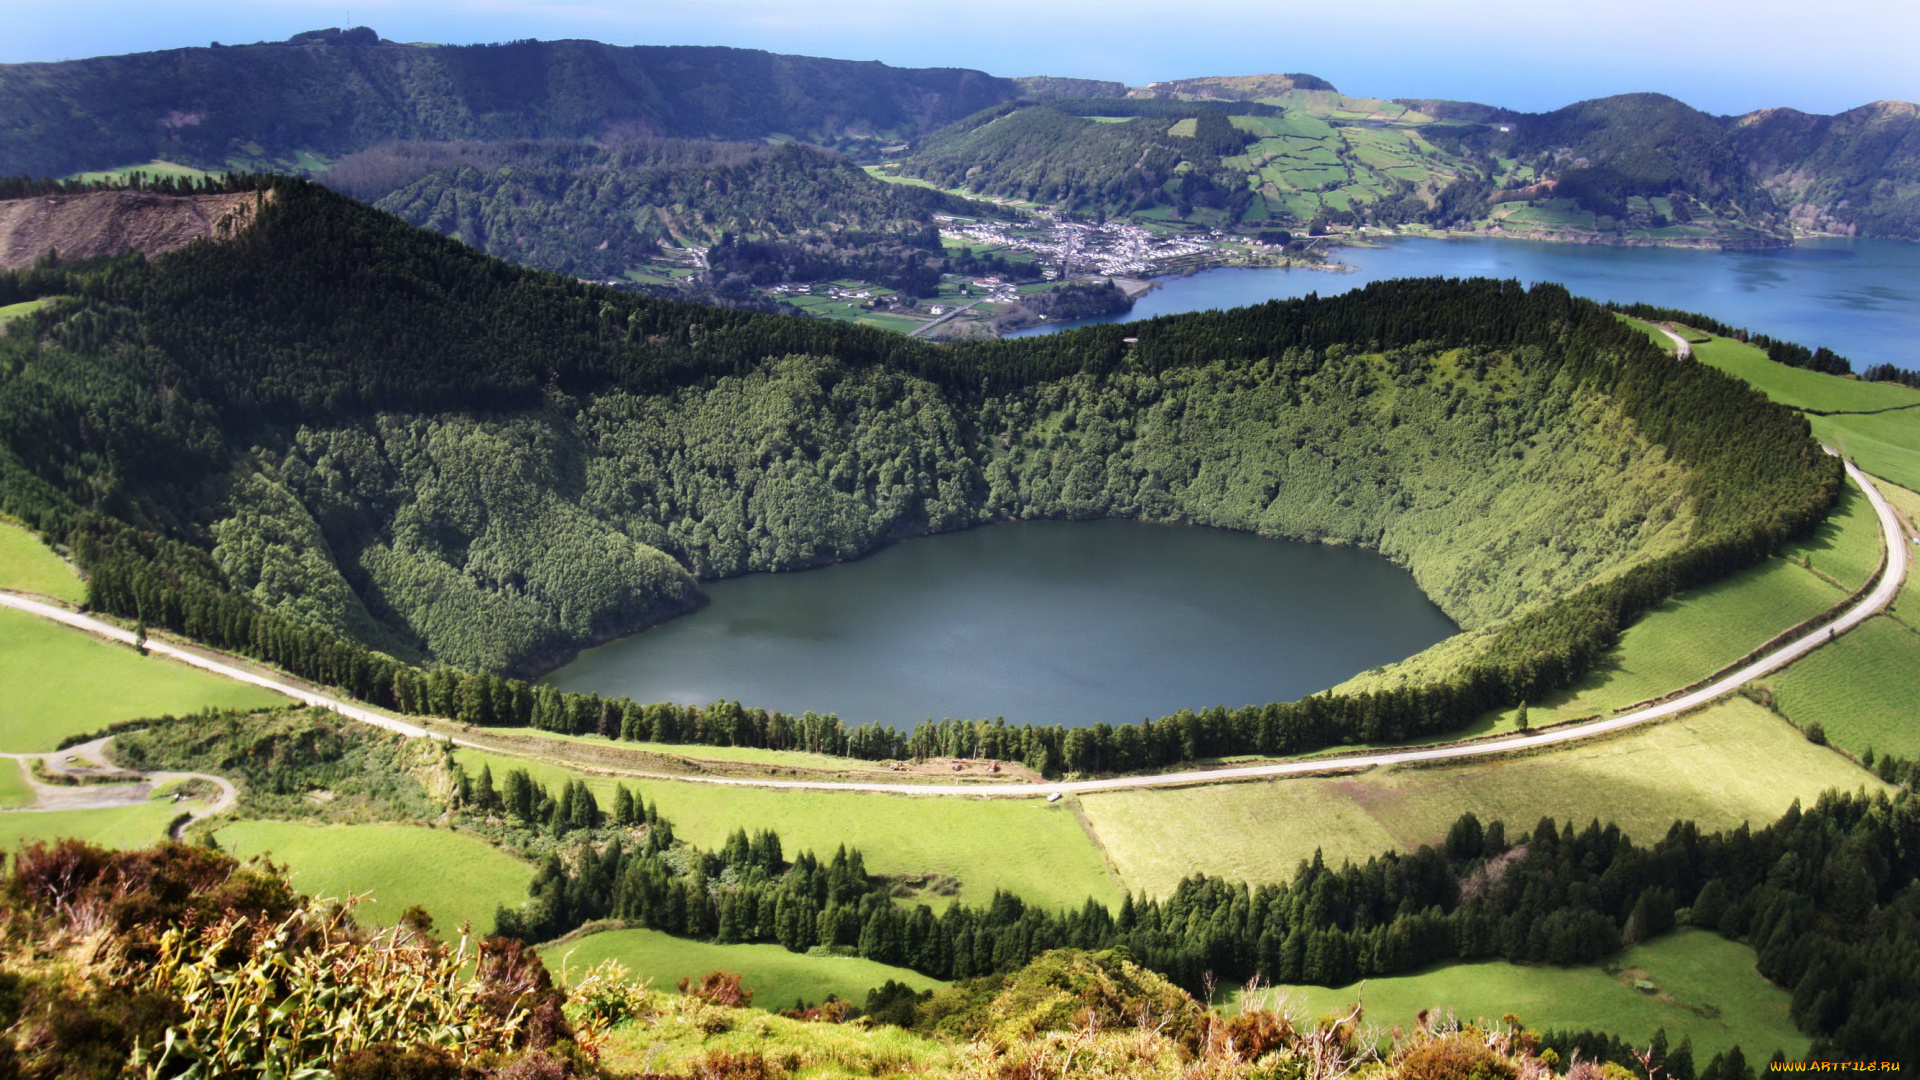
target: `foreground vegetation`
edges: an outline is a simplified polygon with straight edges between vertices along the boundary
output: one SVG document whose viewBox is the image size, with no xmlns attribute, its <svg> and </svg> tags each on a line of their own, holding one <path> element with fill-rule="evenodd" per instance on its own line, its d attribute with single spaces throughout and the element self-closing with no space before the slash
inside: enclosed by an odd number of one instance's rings
<svg viewBox="0 0 1920 1080">
<path fill-rule="evenodd" d="M 1912 832 L 1913 799 L 1830 798 L 1756 832 L 1706 834 L 1678 825 L 1662 843 L 1640 850 L 1611 830 L 1540 827 L 1510 843 L 1502 826 L 1461 818 L 1439 848 L 1342 867 L 1302 866 L 1292 885 L 1249 890 L 1198 877 L 1182 884 L 1167 904 L 1126 902 L 1110 926 L 1129 952 L 1047 951 L 1048 919 L 1022 916 L 1034 938 L 994 961 L 998 970 L 943 987 L 891 981 L 855 1002 L 836 995 L 780 1019 L 737 1010 L 755 997 L 736 975 L 687 976 L 679 998 L 623 983 L 616 968 L 569 969 L 569 989 L 552 988 L 534 955 L 507 941 L 487 941 L 470 968 L 467 947 L 443 951 L 422 912 L 382 936 L 357 930 L 347 914 L 299 900 L 270 871 L 178 845 L 118 857 L 73 843 L 20 853 L 4 885 L 14 916 L 0 923 L 0 966 L 11 988 L 7 1049 L 35 1075 L 156 1061 L 165 1076 L 196 1060 L 238 1067 L 268 1052 L 280 1066 L 363 1076 L 358 1070 L 450 1058 L 484 1070 L 537 1053 L 556 1077 L 644 1065 L 684 1075 L 978 1074 L 981 1056 L 996 1069 L 1070 1052 L 1091 1075 L 1168 1076 L 1204 1060 L 1213 1076 L 1267 1075 L 1295 1051 L 1311 1077 L 1338 1051 L 1348 1071 L 1428 1078 L 1423 1053 L 1479 1051 L 1438 1013 L 1375 1043 L 1338 991 L 1310 1000 L 1345 1018 L 1312 1024 L 1255 1008 L 1261 995 L 1242 997 L 1236 1016 L 1215 1015 L 1149 969 L 1167 962 L 1185 980 L 1211 984 L 1211 970 L 1176 960 L 1165 934 L 1186 936 L 1193 957 L 1233 979 L 1251 961 L 1326 983 L 1473 943 L 1565 964 L 1614 954 L 1624 940 L 1647 943 L 1616 961 L 1619 975 L 1651 985 L 1612 986 L 1601 1021 L 1645 1039 L 1648 1020 L 1676 1019 L 1645 1051 L 1606 1034 L 1522 1031 L 1510 1015 L 1495 1046 L 1533 1054 L 1530 1076 L 1580 1053 L 1630 1066 L 1639 1052 L 1675 1080 L 1750 1077 L 1749 1057 L 1728 1044 L 1783 1008 L 1781 991 L 1737 981 L 1740 949 L 1701 931 L 1670 937 L 1676 923 L 1754 940 L 1760 972 L 1792 988 L 1791 1016 L 1814 1035 L 1808 1054 L 1892 1060 L 1913 1049 L 1910 918 L 1914 871 L 1898 839 Z M 1483 965 L 1445 980 L 1456 1004 L 1527 1002 L 1555 1017 L 1554 995 L 1594 973 L 1544 977 Z M 655 965 L 743 955 L 630 931 L 595 934 L 574 950 L 665 952 Z M 73 911 L 84 908 L 127 945 L 68 960 Z M 1388 984 L 1380 1021 L 1432 993 L 1414 976 Z M 623 799 L 615 816 L 644 820 L 642 851 L 659 851 L 666 822 Z M 742 836 L 723 860 L 758 859 L 771 838 Z M 1207 938 L 1265 924 L 1258 941 L 1202 945 Z M 328 1035 L 319 1002 L 334 1020 L 345 999 L 354 1031 Z M 97 1018 L 106 1028 L 50 1027 L 40 1016 Z M 235 1027 L 232 1018 L 271 1001 L 264 1027 Z M 1464 898 L 1455 912 L 1419 907 L 1424 895 Z M 871 1015 L 862 1029 L 835 1026 L 861 1010 Z M 1668 1000 L 1692 1010 L 1693 1020 L 1660 1012 Z M 1061 925 L 1095 930 L 1092 910 Z M 1365 929 L 1399 895 L 1400 913 Z M 766 864 L 757 863 L 736 887 L 752 887 Z M 1599 911 L 1630 908 L 1622 927 Z M 278 932 L 240 935 L 247 922 Z M 1273 937 L 1274 919 L 1296 928 Z"/>
<path fill-rule="evenodd" d="M 603 967 L 558 988 L 537 957 L 501 939 L 447 948 L 422 925 L 369 934 L 335 905 L 302 899 L 270 871 L 176 844 L 122 856 L 67 843 L 21 853 L 3 881 L 13 914 L 0 925 L 0 963 L 9 993 L 0 1000 L 0 1061 L 30 1076 L 201 1075 L 572 1077 L 622 1074 L 679 1077 L 883 1076 L 1084 1075 L 1172 1078 L 1197 1065 L 1214 1077 L 1374 1075 L 1440 1080 L 1465 1064 L 1499 1076 L 1548 1075 L 1559 1055 L 1541 1053 L 1539 1036 L 1507 1026 L 1425 1028 L 1383 1051 L 1358 1041 L 1353 1025 L 1305 1027 L 1276 1014 L 1219 1015 L 1120 954 L 1050 953 L 1021 973 L 944 990 L 923 1002 L 909 989 L 868 1000 L 916 1031 L 843 1025 L 844 1007 L 774 1019 L 742 1008 L 752 997 L 736 978 L 715 973 L 677 997 L 627 982 L 617 968 Z M 76 908 L 102 924 L 86 938 L 72 923 Z"/>
</svg>

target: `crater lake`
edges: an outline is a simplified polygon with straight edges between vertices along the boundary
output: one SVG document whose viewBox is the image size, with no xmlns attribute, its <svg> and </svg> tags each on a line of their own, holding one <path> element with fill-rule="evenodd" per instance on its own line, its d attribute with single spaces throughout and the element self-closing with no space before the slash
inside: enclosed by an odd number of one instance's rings
<svg viewBox="0 0 1920 1080">
<path fill-rule="evenodd" d="M 1191 709 L 1292 700 L 1330 687 L 1361 671 L 1410 656 L 1458 631 L 1453 622 L 1420 591 L 1409 572 L 1369 550 L 1277 540 L 1212 528 L 1104 521 L 1008 523 L 897 543 L 856 561 L 798 572 L 756 574 L 704 584 L 708 602 L 694 613 L 590 650 L 549 677 L 561 689 L 692 705 L 725 699 L 790 713 L 834 713 L 853 725 L 876 721 L 907 728 L 922 719 L 1005 717 L 1010 723 L 1119 723 Z"/>
</svg>

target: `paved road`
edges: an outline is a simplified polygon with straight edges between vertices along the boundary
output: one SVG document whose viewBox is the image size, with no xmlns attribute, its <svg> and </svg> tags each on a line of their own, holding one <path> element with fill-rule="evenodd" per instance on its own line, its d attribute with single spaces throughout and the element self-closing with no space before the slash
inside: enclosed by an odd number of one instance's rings
<svg viewBox="0 0 1920 1080">
<path fill-rule="evenodd" d="M 1614 717 L 1548 730 L 1464 744 L 1342 756 L 1329 756 L 1255 765 L 1068 782 L 983 784 L 908 784 L 783 780 L 634 773 L 630 776 L 747 787 L 866 792 L 926 796 L 1021 797 L 1177 786 L 1279 777 L 1422 762 L 1468 759 L 1574 742 L 1685 713 L 1733 692 L 1746 683 L 1784 667 L 1886 608 L 1897 595 L 1908 570 L 1909 548 L 1901 522 L 1877 489 L 1849 462 L 1845 470 L 1867 496 L 1882 523 L 1888 563 L 1875 589 L 1825 628 L 1783 646 L 1712 683 L 1679 698 Z M 149 651 L 290 696 L 408 736 L 428 737 L 428 730 L 271 676 L 260 675 L 196 652 L 149 640 Z M 132 645 L 133 634 L 98 620 L 24 597 L 0 592 L 0 603 Z"/>
</svg>

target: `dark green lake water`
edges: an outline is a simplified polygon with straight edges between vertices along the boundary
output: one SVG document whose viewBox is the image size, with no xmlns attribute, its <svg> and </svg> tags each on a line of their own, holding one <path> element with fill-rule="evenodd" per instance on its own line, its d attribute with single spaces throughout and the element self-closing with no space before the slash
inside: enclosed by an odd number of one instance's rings
<svg viewBox="0 0 1920 1080">
<path fill-rule="evenodd" d="M 551 677 L 560 688 L 694 704 L 725 698 L 782 711 L 836 713 L 853 724 L 877 721 L 906 727 L 923 718 L 1003 717 L 1014 723 L 1126 722 L 1192 708 L 1289 700 L 1329 687 L 1362 670 L 1409 656 L 1457 631 L 1449 619 L 1418 590 L 1410 574 L 1370 551 L 1264 539 L 1222 530 L 1125 522 L 1031 522 L 999 525 L 896 544 L 858 561 L 804 572 L 751 575 L 704 586 L 711 602 L 697 612 L 587 652 Z"/>
</svg>

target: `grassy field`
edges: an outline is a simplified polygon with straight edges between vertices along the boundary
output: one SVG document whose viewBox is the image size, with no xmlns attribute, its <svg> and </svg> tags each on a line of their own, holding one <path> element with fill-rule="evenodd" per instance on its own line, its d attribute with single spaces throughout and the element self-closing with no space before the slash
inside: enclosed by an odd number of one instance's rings
<svg viewBox="0 0 1920 1080">
<path fill-rule="evenodd" d="M 173 661 L 137 654 L 134 650 L 12 609 L 0 609 L 0 751 L 19 752 L 51 750 L 67 735 L 92 731 L 118 720 L 194 712 L 207 707 L 255 708 L 286 704 L 281 696 L 209 674 Z"/>
<path fill-rule="evenodd" d="M 1617 1034 L 1644 1046 L 1656 1030 L 1664 1027 L 1670 1046 L 1691 1037 L 1697 1067 L 1731 1046 L 1739 1045 L 1750 1062 L 1764 1061 L 1777 1048 L 1798 1059 L 1808 1051 L 1809 1039 L 1796 1030 L 1789 1015 L 1790 995 L 1755 972 L 1753 950 L 1706 931 L 1688 929 L 1640 945 L 1601 965 L 1561 968 L 1488 962 L 1449 965 L 1417 974 L 1373 979 L 1338 989 L 1311 986 L 1286 988 L 1286 1001 L 1298 1013 L 1312 1018 L 1348 1008 L 1357 999 L 1366 1004 L 1365 1021 L 1383 1030 L 1396 1025 L 1410 1029 L 1421 1009 L 1452 1010 L 1457 1017 L 1493 1019 L 1512 1012 L 1533 1030 L 1592 1028 Z M 1655 984 L 1651 992 L 1635 988 L 1637 979 Z"/>
<path fill-rule="evenodd" d="M 1760 348 L 1722 337 L 1716 337 L 1695 347 L 1695 355 L 1702 361 L 1746 381 L 1777 402 L 1795 407 L 1834 411 L 1862 411 L 1920 404 L 1920 391 L 1891 383 L 1866 382 L 1774 363 Z"/>
<path fill-rule="evenodd" d="M 33 800 L 33 793 L 25 778 L 26 763 L 11 759 L 0 759 L 0 809 L 7 809 L 25 805 Z"/>
<path fill-rule="evenodd" d="M 111 848 L 145 847 L 162 839 L 168 826 L 184 810 L 168 798 L 160 798 L 145 803 L 121 808 L 41 812 L 23 811 L 0 813 L 0 851 L 12 851 L 27 843 L 74 837 Z"/>
<path fill-rule="evenodd" d="M 43 298 L 5 305 L 0 305 L 0 327 L 14 319 L 31 313 L 52 302 L 55 298 Z"/>
<path fill-rule="evenodd" d="M 198 179 L 218 174 L 191 167 L 161 160 L 154 160 L 144 164 L 123 166 L 109 169 L 84 172 L 74 174 L 67 178 L 86 182 L 115 181 L 124 181 L 137 172 L 153 178 L 173 178 Z"/>
<path fill-rule="evenodd" d="M 1889 383 L 1872 383 L 1789 367 L 1772 362 L 1760 349 L 1724 338 L 1696 347 L 1696 354 L 1705 362 L 1745 380 L 1776 401 L 1799 408 L 1845 413 L 1861 413 L 1876 410 L 1899 410 L 1865 415 L 1808 416 L 1816 437 L 1842 451 L 1869 472 L 1910 488 L 1920 489 L 1920 390 Z"/>
<path fill-rule="evenodd" d="M 268 853 L 275 862 L 289 865 L 293 886 L 307 894 L 340 898 L 370 894 L 375 902 L 361 908 L 357 915 L 363 922 L 391 925 L 409 905 L 419 904 L 433 916 L 437 928 L 448 934 L 469 919 L 478 934 L 491 933 L 497 906 L 515 906 L 525 900 L 534 869 L 472 834 L 399 824 L 314 826 L 295 822 L 241 821 L 220 830 L 216 837 L 223 848 L 242 858 Z"/>
<path fill-rule="evenodd" d="M 85 599 L 86 585 L 71 567 L 29 531 L 12 521 L 0 519 L 0 588 L 39 594 L 74 603 Z M 0 309 L 0 318 L 4 318 L 4 309 Z"/>
<path fill-rule="evenodd" d="M 1815 435 L 1853 460 L 1864 470 L 1911 489 L 1920 489 L 1920 409 L 1907 409 L 1900 411 L 1873 415 L 1809 416 Z"/>
<path fill-rule="evenodd" d="M 1530 722 L 1537 725 L 1604 713 L 1681 688 L 1737 660 L 1782 631 L 1844 600 L 1845 593 L 1785 558 L 1773 558 L 1761 566 L 1667 602 L 1623 633 L 1620 642 L 1578 686 L 1530 706 Z M 1502 715 L 1510 723 L 1512 709 Z"/>
<path fill-rule="evenodd" d="M 1884 616 L 1869 620 L 1840 639 L 1816 651 L 1770 679 L 1778 709 L 1801 726 L 1819 722 L 1830 741 L 1859 755 L 1870 747 L 1882 754 L 1890 752 L 1906 758 L 1920 757 L 1920 632 L 1896 619 Z"/>
<path fill-rule="evenodd" d="M 707 973 L 724 970 L 742 974 L 744 983 L 755 991 L 754 1006 L 773 1011 L 792 1007 L 800 1000 L 816 1005 L 830 995 L 862 1003 L 867 991 L 891 979 L 922 991 L 943 984 L 914 971 L 859 958 L 794 953 L 776 944 L 721 944 L 683 939 L 654 930 L 628 929 L 593 934 L 566 944 L 541 950 L 550 969 L 576 975 L 609 958 L 623 964 L 635 978 L 650 979 L 656 988 L 673 989 L 682 978 L 697 980 Z"/>
<path fill-rule="evenodd" d="M 1675 352 L 1676 347 L 1673 341 L 1663 331 L 1649 323 L 1619 314 L 1618 318 L 1645 334 L 1653 343 L 1667 353 L 1671 354 Z"/>
<path fill-rule="evenodd" d="M 1122 791 L 1080 797 L 1081 805 L 1127 886 L 1138 892 L 1164 896 L 1186 873 L 1201 872 L 1257 882 L 1284 880 L 1318 848 L 1331 860 L 1361 860 L 1388 849 L 1408 850 L 1442 839 L 1447 828 L 1465 811 L 1529 831 L 1544 815 L 1564 822 L 1613 821 L 1641 841 L 1657 840 L 1676 819 L 1693 819 L 1709 830 L 1773 820 L 1797 798 L 1809 803 L 1826 788 L 1892 790 L 1830 749 L 1814 746 L 1789 724 L 1745 698 L 1733 698 L 1682 718 L 1531 756 L 1321 778 L 1293 779 L 1187 789 Z"/>
<path fill-rule="evenodd" d="M 684 782 L 632 781 L 628 783 L 673 821 L 677 835 L 703 848 L 717 849 L 736 827 L 777 829 L 789 854 L 808 849 L 827 857 L 842 843 L 862 849 L 869 871 L 880 874 L 942 873 L 960 879 L 960 898 L 971 903 L 986 903 L 996 889 L 1006 889 L 1034 903 L 1077 906 L 1089 896 L 1116 904 L 1120 896 L 1099 853 L 1066 805 L 1030 800 L 912 797 L 848 792 L 784 791 Z M 510 768 L 523 767 L 551 788 L 578 774 L 557 765 L 462 750 L 456 756 L 471 775 L 488 763 L 497 780 Z M 603 806 L 610 805 L 614 777 L 585 776 Z M 937 908 L 945 903 L 940 897 L 924 898 Z"/>
</svg>

